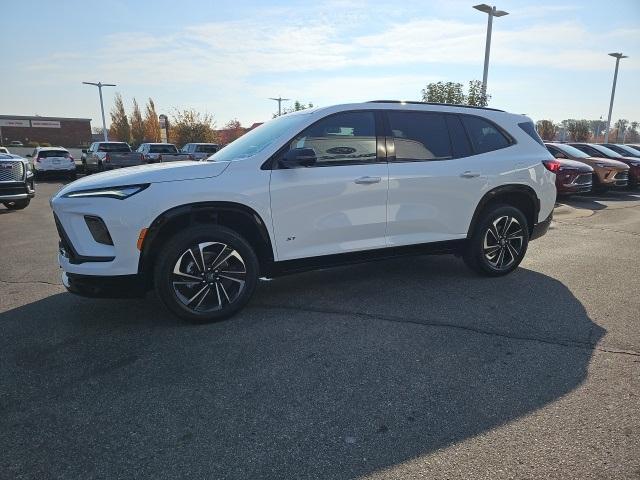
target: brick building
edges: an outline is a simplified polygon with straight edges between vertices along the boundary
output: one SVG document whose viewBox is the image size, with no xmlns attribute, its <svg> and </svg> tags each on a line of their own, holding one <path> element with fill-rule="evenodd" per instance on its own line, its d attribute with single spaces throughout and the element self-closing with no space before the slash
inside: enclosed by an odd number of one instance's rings
<svg viewBox="0 0 640 480">
<path fill-rule="evenodd" d="M 54 146 L 73 147 L 85 147 L 91 143 L 91 119 L 81 118 L 0 115 L 0 144 L 8 145 L 13 141 L 20 141 L 27 147 L 31 142 L 48 143 Z"/>
</svg>

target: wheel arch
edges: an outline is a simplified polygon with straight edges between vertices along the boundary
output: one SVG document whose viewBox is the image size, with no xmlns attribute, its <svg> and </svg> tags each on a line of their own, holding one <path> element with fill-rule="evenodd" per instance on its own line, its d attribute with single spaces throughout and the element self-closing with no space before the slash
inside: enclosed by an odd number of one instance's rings
<svg viewBox="0 0 640 480">
<path fill-rule="evenodd" d="M 271 239 L 266 224 L 260 215 L 253 209 L 245 205 L 233 202 L 200 202 L 182 205 L 172 208 L 158 215 L 151 223 L 145 236 L 141 250 L 138 267 L 138 272 L 148 279 L 152 278 L 154 265 L 158 253 L 167 240 L 183 229 L 195 224 L 210 224 L 221 225 L 233 230 L 242 236 L 254 249 L 258 258 L 261 272 L 267 270 L 274 260 L 274 255 Z"/>
<path fill-rule="evenodd" d="M 483 212 L 492 205 L 502 203 L 521 209 L 527 220 L 530 236 L 537 221 L 540 209 L 540 201 L 534 189 L 527 185 L 519 184 L 510 184 L 497 187 L 489 191 L 482 197 L 475 210 L 471 220 L 467 234 L 467 239 L 471 236 Z"/>
</svg>

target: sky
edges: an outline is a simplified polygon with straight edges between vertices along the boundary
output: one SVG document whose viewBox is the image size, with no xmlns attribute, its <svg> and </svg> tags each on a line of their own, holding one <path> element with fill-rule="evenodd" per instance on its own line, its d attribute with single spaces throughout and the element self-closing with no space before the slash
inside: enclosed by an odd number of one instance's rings
<svg viewBox="0 0 640 480">
<path fill-rule="evenodd" d="M 58 116 L 92 118 L 93 127 L 101 125 L 97 88 L 81 84 L 82 80 L 118 84 L 105 91 L 105 110 L 111 110 L 114 92 L 121 93 L 129 110 L 134 97 L 141 105 L 151 96 L 159 113 L 171 114 L 174 109 L 193 108 L 213 115 L 219 129 L 236 117 L 244 126 L 270 119 L 278 105 L 268 98 L 281 96 L 320 106 L 380 99 L 419 100 L 426 83 L 437 81 L 466 82 L 482 78 L 487 15 L 473 9 L 474 0 L 422 1 L 405 0 L 392 2 L 350 0 L 308 1 L 249 1 L 137 0 L 100 2 L 92 0 L 3 0 L 0 51 L 3 65 L 0 86 L 0 114 Z M 621 60 L 613 117 L 640 121 L 640 0 L 591 1 L 501 0 L 497 7 L 510 13 L 494 20 L 488 83 L 490 106 L 540 119 L 596 118 L 607 117 L 615 60 L 606 54 L 621 51 L 631 58 Z"/>
</svg>

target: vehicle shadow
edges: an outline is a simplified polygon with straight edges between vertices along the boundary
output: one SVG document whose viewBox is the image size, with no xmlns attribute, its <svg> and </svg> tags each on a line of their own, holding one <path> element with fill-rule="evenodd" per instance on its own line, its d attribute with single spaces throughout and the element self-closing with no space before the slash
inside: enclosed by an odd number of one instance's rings
<svg viewBox="0 0 640 480">
<path fill-rule="evenodd" d="M 588 193 L 590 194 L 563 196 L 559 196 L 556 203 L 556 207 L 560 205 L 567 205 L 577 209 L 600 210 L 606 209 L 607 205 L 600 202 L 604 201 L 609 202 L 621 202 L 636 201 L 640 200 L 640 191 L 622 190 L 620 191 L 610 191 L 599 194 Z"/>
<path fill-rule="evenodd" d="M 583 306 L 560 281 L 522 267 L 506 278 L 488 279 L 470 275 L 460 261 L 450 256 L 404 259 L 319 271 L 262 282 L 253 303 L 233 320 L 205 326 L 186 326 L 168 315 L 153 297 L 140 301 L 106 301 L 82 299 L 62 292 L 0 314 L 4 334 L 0 342 L 0 378 L 4 387 L 0 400 L 0 465 L 13 476 L 44 477 L 130 476 L 200 478 L 350 478 L 372 473 L 430 453 L 521 418 L 568 394 L 584 381 L 594 346 L 605 332 L 589 318 Z"/>
</svg>

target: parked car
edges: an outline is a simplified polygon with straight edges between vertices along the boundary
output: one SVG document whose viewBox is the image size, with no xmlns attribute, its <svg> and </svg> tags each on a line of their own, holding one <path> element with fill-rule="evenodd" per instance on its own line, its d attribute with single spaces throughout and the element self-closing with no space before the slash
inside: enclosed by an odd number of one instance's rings
<svg viewBox="0 0 640 480">
<path fill-rule="evenodd" d="M 0 202 L 7 208 L 11 210 L 17 210 L 26 208 L 35 194 L 34 176 L 30 164 L 28 160 L 17 155 L 0 153 Z"/>
<path fill-rule="evenodd" d="M 584 163 L 572 160 L 555 158 L 555 159 L 544 162 L 548 169 L 556 174 L 556 186 L 558 195 L 567 195 L 590 192 L 592 189 L 594 169 L 588 165 Z"/>
<path fill-rule="evenodd" d="M 640 185 L 640 162 L 637 158 L 629 156 L 624 156 L 602 145 L 589 143 L 571 143 L 569 144 L 590 155 L 597 155 L 601 157 L 622 162 L 629 166 L 628 179 L 628 183 L 629 187 L 634 188 Z"/>
<path fill-rule="evenodd" d="M 24 146 L 22 142 L 18 141 L 11 141 L 9 145 L 9 146 L 20 147 Z"/>
<path fill-rule="evenodd" d="M 110 172 L 109 176 L 85 177 L 61 189 L 50 201 L 61 239 L 59 259 L 63 282 L 69 291 L 87 296 L 111 296 L 141 294 L 155 285 L 159 297 L 174 314 L 196 323 L 218 320 L 234 314 L 248 302 L 260 276 L 271 277 L 304 270 L 406 254 L 459 253 L 470 268 L 483 275 L 500 276 L 515 270 L 525 255 L 529 241 L 545 233 L 551 221 L 556 198 L 555 175 L 544 162 L 553 161 L 528 117 L 490 108 L 386 101 L 328 107 L 280 116 L 245 134 L 204 162 L 183 162 Z"/>
<path fill-rule="evenodd" d="M 10 154 L 9 150 L 6 147 L 0 146 L 0 153 L 9 154 Z"/>
<path fill-rule="evenodd" d="M 33 173 L 37 176 L 42 176 L 46 174 L 63 174 L 71 178 L 76 178 L 76 166 L 75 161 L 66 148 L 58 147 L 36 147 L 32 153 L 26 156 L 32 159 Z"/>
<path fill-rule="evenodd" d="M 188 160 L 194 160 L 193 154 L 187 153 L 179 153 L 175 145 L 167 143 L 142 143 L 137 150 L 137 152 L 142 153 L 146 163 L 151 163 L 166 162 Z"/>
<path fill-rule="evenodd" d="M 145 163 L 143 155 L 137 152 L 133 152 L 128 144 L 124 142 L 93 142 L 88 150 L 83 150 L 83 154 L 85 155 L 84 166 L 86 173 L 97 172 L 138 165 Z"/>
<path fill-rule="evenodd" d="M 607 144 L 601 144 L 610 149 L 623 156 L 638 158 L 640 158 L 640 148 L 634 148 L 628 145 L 624 144 Z"/>
<path fill-rule="evenodd" d="M 220 145 L 212 143 L 188 143 L 183 146 L 181 150 L 182 153 L 188 153 L 192 155 L 193 159 L 198 160 L 203 160 L 209 157 L 215 153 L 220 149 Z"/>
<path fill-rule="evenodd" d="M 596 156 L 592 156 L 568 144 L 548 142 L 544 144 L 553 156 L 558 159 L 566 159 L 578 161 L 591 166 L 594 170 L 592 190 L 596 192 L 602 192 L 614 187 L 626 187 L 628 183 L 628 178 L 629 166 L 624 163 L 618 161 Z"/>
</svg>

